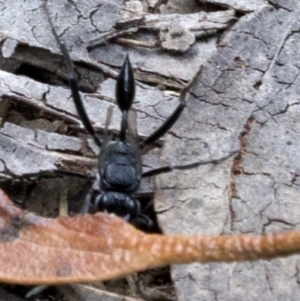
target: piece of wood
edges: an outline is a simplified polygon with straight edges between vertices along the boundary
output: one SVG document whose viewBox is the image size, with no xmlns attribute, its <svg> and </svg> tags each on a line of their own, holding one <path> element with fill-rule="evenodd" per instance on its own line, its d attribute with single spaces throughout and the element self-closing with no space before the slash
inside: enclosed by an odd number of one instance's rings
<svg viewBox="0 0 300 301">
<path fill-rule="evenodd" d="M 187 99 L 187 110 L 165 141 L 161 164 L 187 164 L 196 160 L 212 159 L 224 155 L 231 149 L 240 148 L 240 154 L 219 165 L 204 166 L 193 170 L 158 176 L 155 204 L 159 220 L 165 233 L 177 233 L 179 229 L 185 233 L 197 233 L 199 228 L 203 234 L 216 235 L 239 233 L 271 233 L 287 229 L 299 229 L 299 181 L 298 176 L 300 157 L 299 114 L 298 71 L 300 35 L 294 30 L 300 26 L 298 2 L 292 1 L 286 9 L 269 6 L 243 17 L 238 22 L 220 43 L 219 50 L 202 69 Z M 179 296 L 179 300 L 215 300 L 217 295 L 221 300 L 258 300 L 291 299 L 300 293 L 297 278 L 298 255 L 287 259 L 279 259 L 267 262 L 241 263 L 200 266 L 172 266 L 172 274 Z M 289 9 L 294 3 L 294 10 Z"/>
</svg>

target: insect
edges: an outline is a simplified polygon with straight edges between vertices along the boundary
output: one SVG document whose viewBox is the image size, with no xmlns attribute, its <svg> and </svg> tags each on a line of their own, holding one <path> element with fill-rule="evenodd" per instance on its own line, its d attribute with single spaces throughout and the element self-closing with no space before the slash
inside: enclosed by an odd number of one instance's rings
<svg viewBox="0 0 300 301">
<path fill-rule="evenodd" d="M 136 193 L 139 187 L 142 178 L 152 176 L 171 171 L 175 169 L 179 170 L 192 168 L 203 164 L 218 163 L 232 155 L 232 153 L 219 159 L 215 160 L 199 162 L 183 166 L 165 166 L 152 170 L 143 173 L 141 169 L 141 160 L 140 153 L 145 147 L 154 143 L 169 131 L 180 116 L 186 105 L 185 98 L 189 86 L 186 86 L 181 93 L 178 106 L 164 123 L 149 136 L 141 142 L 138 146 L 131 144 L 127 138 L 128 124 L 128 113 L 132 106 L 135 94 L 135 81 L 128 54 L 126 57 L 116 82 L 116 102 L 122 114 L 119 138 L 109 142 L 103 141 L 99 138 L 88 117 L 82 100 L 78 88 L 74 66 L 64 42 L 59 39 L 49 15 L 47 13 L 52 31 L 66 64 L 68 74 L 68 78 L 73 100 L 79 117 L 86 130 L 92 137 L 95 142 L 101 150 L 99 156 L 98 173 L 100 177 L 100 190 L 90 195 L 88 199 L 89 206 L 94 208 L 95 211 L 104 211 L 110 213 L 114 213 L 127 221 L 140 228 L 147 229 L 151 229 L 153 223 L 151 219 L 141 213 L 141 208 L 140 203 L 136 197 Z"/>
<path fill-rule="evenodd" d="M 128 120 L 128 113 L 133 103 L 135 94 L 135 82 L 132 69 L 128 55 L 127 55 L 117 79 L 116 88 L 116 102 L 122 114 L 119 139 L 108 142 L 101 141 L 96 133 L 86 112 L 79 92 L 75 74 L 74 66 L 64 43 L 59 39 L 49 17 L 52 30 L 58 44 L 62 53 L 67 67 L 68 77 L 74 103 L 78 114 L 87 132 L 92 136 L 94 141 L 100 148 L 98 172 L 100 177 L 100 193 L 93 194 L 88 200 L 97 211 L 104 211 L 110 213 L 114 213 L 126 220 L 139 227 L 152 228 L 152 222 L 149 218 L 141 213 L 140 204 L 135 195 L 139 187 L 142 177 L 152 176 L 166 171 L 172 167 L 156 169 L 142 174 L 140 151 L 146 146 L 155 142 L 169 130 L 179 117 L 185 106 L 185 102 L 181 101 L 179 105 L 171 115 L 156 131 L 139 144 L 139 150 L 127 140 Z"/>
</svg>

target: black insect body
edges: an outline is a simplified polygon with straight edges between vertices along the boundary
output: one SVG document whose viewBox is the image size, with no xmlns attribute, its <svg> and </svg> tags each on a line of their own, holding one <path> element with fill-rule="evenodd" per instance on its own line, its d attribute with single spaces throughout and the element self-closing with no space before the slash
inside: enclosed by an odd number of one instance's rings
<svg viewBox="0 0 300 301">
<path fill-rule="evenodd" d="M 140 152 L 126 140 L 128 112 L 133 104 L 135 89 L 135 84 L 130 62 L 127 56 L 125 60 L 117 80 L 116 91 L 116 99 L 118 106 L 122 113 L 120 136 L 118 140 L 108 142 L 107 144 L 99 140 L 86 114 L 78 91 L 77 84 L 73 76 L 74 68 L 64 44 L 60 43 L 61 49 L 65 57 L 69 71 L 69 78 L 74 102 L 79 115 L 85 127 L 92 136 L 101 149 L 99 157 L 100 192 L 96 191 L 87 199 L 89 204 L 84 205 L 90 207 L 89 211 L 104 211 L 110 213 L 114 213 L 137 226 L 143 228 L 150 229 L 153 223 L 149 218 L 141 214 L 140 203 L 134 196 L 139 187 L 141 179 L 141 163 Z"/>
<path fill-rule="evenodd" d="M 137 219 L 137 217 L 141 217 L 149 223 L 146 217 L 140 215 L 140 204 L 133 196 L 136 192 L 140 184 L 141 178 L 140 158 L 136 149 L 129 143 L 126 140 L 127 120 L 128 112 L 132 105 L 135 91 L 135 85 L 132 70 L 127 56 L 117 81 L 116 92 L 116 98 L 118 106 L 122 112 L 122 116 L 120 136 L 120 140 L 109 142 L 107 146 L 103 147 L 99 157 L 99 168 L 101 180 L 101 194 L 95 199 L 95 203 L 97 210 L 103 210 L 109 212 L 113 212 L 127 220 L 132 221 Z"/>
<path fill-rule="evenodd" d="M 141 207 L 139 202 L 135 196 L 140 184 L 142 178 L 156 175 L 174 170 L 183 170 L 192 168 L 206 164 L 216 164 L 230 157 L 237 152 L 232 152 L 221 158 L 208 161 L 203 161 L 181 166 L 165 166 L 142 173 L 140 152 L 146 146 L 152 144 L 168 132 L 177 120 L 185 107 L 185 96 L 192 82 L 181 91 L 179 105 L 165 122 L 147 138 L 138 145 L 131 144 L 127 138 L 128 124 L 128 113 L 132 106 L 135 94 L 135 82 L 133 73 L 128 56 L 126 58 L 117 79 L 116 90 L 116 102 L 122 114 L 120 133 L 119 139 L 110 142 L 102 141 L 97 135 L 86 112 L 80 95 L 74 70 L 74 66 L 66 47 L 60 40 L 55 30 L 48 12 L 47 14 L 52 31 L 63 55 L 67 67 L 68 77 L 73 99 L 78 115 L 82 122 L 86 130 L 92 137 L 101 150 L 99 157 L 98 173 L 100 177 L 100 185 L 99 190 L 96 190 L 87 198 L 85 208 L 83 211 L 105 211 L 110 213 L 114 213 L 140 228 L 149 229 L 152 227 L 153 223 L 149 218 L 141 213 Z M 73 174 L 64 171 L 59 173 Z"/>
<path fill-rule="evenodd" d="M 67 64 L 71 89 L 74 102 L 78 113 L 87 131 L 91 134 L 95 141 L 101 149 L 99 157 L 100 193 L 95 192 L 89 200 L 90 205 L 94 210 L 114 213 L 137 226 L 141 228 L 152 228 L 152 222 L 149 218 L 141 213 L 140 204 L 135 195 L 140 185 L 142 176 L 150 176 L 174 169 L 171 167 L 156 169 L 142 175 L 141 165 L 140 150 L 145 146 L 154 142 L 167 132 L 175 122 L 184 108 L 186 103 L 181 102 L 177 108 L 162 126 L 140 144 L 140 149 L 138 149 L 127 141 L 127 133 L 128 127 L 127 123 L 128 113 L 133 103 L 135 91 L 135 85 L 134 78 L 128 55 L 125 60 L 117 80 L 116 91 L 116 98 L 117 104 L 122 113 L 121 127 L 119 140 L 112 141 L 105 145 L 97 136 L 86 113 L 80 96 L 75 78 L 73 64 L 66 49 L 65 45 L 58 40 L 62 52 L 65 58 Z"/>
<path fill-rule="evenodd" d="M 116 90 L 116 101 L 118 106 L 122 113 L 121 127 L 119 140 L 112 141 L 107 144 L 100 140 L 95 131 L 86 113 L 78 88 L 73 63 L 65 46 L 60 40 L 49 16 L 49 21 L 53 33 L 64 57 L 68 72 L 68 77 L 74 103 L 78 114 L 86 130 L 93 138 L 95 142 L 101 149 L 99 157 L 100 192 L 95 192 L 87 199 L 91 207 L 98 210 L 114 213 L 137 226 L 144 228 L 152 228 L 152 222 L 149 218 L 141 214 L 140 203 L 134 196 L 137 191 L 142 177 L 146 177 L 173 170 L 175 167 L 165 167 L 156 169 L 142 174 L 141 165 L 140 150 L 146 146 L 153 143 L 166 133 L 173 125 L 179 117 L 185 106 L 184 97 L 171 116 L 152 134 L 141 143 L 138 149 L 127 140 L 128 120 L 128 113 L 133 103 L 135 92 L 135 82 L 133 73 L 128 56 L 126 58 L 117 79 Z"/>
<path fill-rule="evenodd" d="M 101 182 L 101 193 L 94 201 L 97 211 L 103 211 L 115 213 L 126 220 L 136 222 L 143 220 L 147 223 L 151 224 L 150 220 L 144 216 L 140 214 L 140 204 L 134 197 L 135 194 L 140 184 L 141 176 L 136 150 L 129 144 L 121 140 L 110 142 L 107 147 L 100 155 L 100 161 L 102 156 L 104 157 L 104 165 L 99 167 Z"/>
<path fill-rule="evenodd" d="M 115 213 L 123 218 L 136 224 L 145 224 L 147 228 L 151 227 L 152 222 L 145 216 L 140 213 L 140 203 L 133 197 L 139 187 L 141 179 L 141 161 L 137 151 L 132 145 L 125 140 L 126 133 L 117 141 L 111 141 L 103 149 L 100 154 L 99 161 L 99 166 L 101 190 L 101 194 L 95 197 L 94 201 L 92 201 L 97 211 L 103 211 Z M 127 60 L 125 64 L 130 63 Z"/>
</svg>

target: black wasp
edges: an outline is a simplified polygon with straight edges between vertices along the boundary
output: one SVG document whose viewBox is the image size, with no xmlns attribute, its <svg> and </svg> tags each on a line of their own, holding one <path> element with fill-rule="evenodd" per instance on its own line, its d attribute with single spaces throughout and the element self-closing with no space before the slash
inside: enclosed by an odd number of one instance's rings
<svg viewBox="0 0 300 301">
<path fill-rule="evenodd" d="M 63 55 L 67 67 L 68 77 L 74 103 L 78 114 L 86 130 L 92 137 L 101 150 L 99 157 L 99 161 L 98 172 L 100 176 L 100 192 L 94 193 L 90 199 L 90 203 L 95 207 L 96 211 L 105 211 L 110 213 L 114 213 L 140 228 L 147 229 L 151 229 L 153 222 L 146 216 L 141 213 L 140 204 L 135 195 L 139 187 L 142 178 L 152 176 L 177 169 L 186 169 L 209 163 L 217 163 L 229 157 L 232 153 L 220 159 L 208 161 L 182 166 L 166 166 L 142 173 L 140 153 L 142 149 L 155 142 L 170 130 L 179 117 L 185 107 L 185 95 L 189 87 L 188 85 L 181 93 L 179 105 L 165 122 L 147 138 L 138 145 L 138 149 L 127 140 L 128 122 L 128 113 L 133 103 L 135 92 L 135 81 L 129 58 L 127 55 L 117 79 L 116 88 L 116 101 L 122 115 L 119 139 L 107 143 L 100 140 L 95 131 L 87 115 L 79 92 L 73 63 L 65 45 L 59 38 L 48 14 L 52 31 Z"/>
<path fill-rule="evenodd" d="M 133 103 L 135 92 L 135 81 L 129 58 L 127 55 L 117 79 L 116 88 L 116 102 L 122 114 L 121 125 L 119 139 L 105 143 L 99 139 L 87 115 L 79 92 L 75 74 L 74 66 L 64 43 L 60 41 L 56 33 L 52 24 L 51 25 L 53 33 L 58 43 L 66 63 L 68 73 L 68 77 L 74 103 L 78 114 L 86 130 L 93 138 L 96 144 L 101 148 L 98 170 L 100 177 L 100 193 L 93 196 L 91 200 L 97 211 L 105 211 L 110 213 L 114 213 L 135 225 L 144 228 L 152 228 L 152 221 L 147 217 L 141 213 L 139 201 L 134 197 L 137 191 L 142 177 L 152 176 L 172 169 L 172 167 L 165 167 L 153 170 L 142 174 L 140 152 L 144 147 L 155 142 L 168 131 L 177 120 L 186 104 L 182 101 L 173 113 L 156 131 L 139 144 L 140 150 L 139 150 L 127 140 L 128 120 L 128 113 Z"/>
</svg>

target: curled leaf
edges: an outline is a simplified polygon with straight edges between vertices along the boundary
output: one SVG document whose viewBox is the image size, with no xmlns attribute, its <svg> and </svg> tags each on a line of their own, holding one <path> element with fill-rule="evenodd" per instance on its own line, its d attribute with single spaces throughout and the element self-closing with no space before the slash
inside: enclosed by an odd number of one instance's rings
<svg viewBox="0 0 300 301">
<path fill-rule="evenodd" d="M 192 235 L 148 235 L 138 230 L 118 217 L 101 213 L 93 215 L 83 215 L 72 217 L 63 216 L 53 219 L 40 217 L 22 210 L 15 207 L 4 193 L 0 190 L 0 282 L 24 284 L 58 284 L 76 282 L 92 282 L 120 277 L 130 273 L 164 265 L 196 262 L 205 263 L 215 261 L 235 261 L 265 259 L 293 254 L 300 251 L 300 232 L 291 232 L 258 236 L 242 235 L 208 237 Z"/>
</svg>

